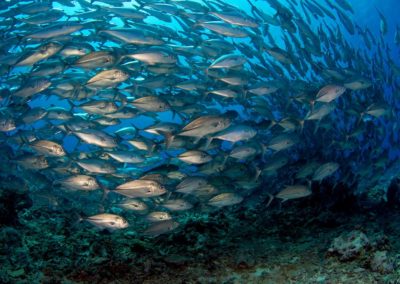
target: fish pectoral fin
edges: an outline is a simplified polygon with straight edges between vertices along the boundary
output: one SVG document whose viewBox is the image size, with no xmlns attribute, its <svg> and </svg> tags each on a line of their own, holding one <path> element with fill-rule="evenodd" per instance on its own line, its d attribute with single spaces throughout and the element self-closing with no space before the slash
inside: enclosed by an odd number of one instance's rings
<svg viewBox="0 0 400 284">
<path fill-rule="evenodd" d="M 195 137 L 195 141 L 194 139 L 193 144 L 196 144 L 194 145 L 198 144 L 199 140 L 200 141 L 202 137 Z"/>
<path fill-rule="evenodd" d="M 206 138 L 206 143 L 204 147 L 205 150 L 207 150 L 211 143 L 214 138 L 210 136 L 209 136 L 207 137 Z"/>
</svg>

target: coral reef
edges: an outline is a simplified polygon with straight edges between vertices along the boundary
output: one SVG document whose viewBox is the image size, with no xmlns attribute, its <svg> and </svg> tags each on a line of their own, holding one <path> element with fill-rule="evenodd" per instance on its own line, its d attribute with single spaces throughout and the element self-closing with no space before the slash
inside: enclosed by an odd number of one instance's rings
<svg viewBox="0 0 400 284">
<path fill-rule="evenodd" d="M 337 255 L 341 261 L 352 260 L 365 254 L 370 248 L 370 242 L 366 235 L 362 231 L 355 230 L 340 236 L 334 239 L 331 246 L 328 251 L 331 255 Z"/>
<path fill-rule="evenodd" d="M 393 260 L 390 259 L 387 254 L 387 251 L 376 251 L 373 255 L 370 264 L 370 268 L 374 271 L 379 272 L 383 274 L 391 273 L 394 269 L 394 265 Z"/>
<path fill-rule="evenodd" d="M 238 206 L 191 218 L 176 231 L 153 238 L 141 236 L 133 226 L 116 232 L 99 231 L 86 224 L 75 222 L 74 212 L 57 210 L 47 207 L 12 206 L 17 221 L 15 226 L 0 226 L 0 283 L 288 283 L 395 283 L 400 277 L 400 232 L 398 207 L 394 206 L 389 209 L 382 205 L 366 209 L 362 206 L 353 206 L 351 216 L 342 210 L 343 204 L 351 201 L 340 198 L 333 203 L 331 198 L 325 198 L 330 192 L 322 192 L 307 199 L 288 201 L 281 205 L 277 202 L 267 209 L 263 202 L 249 208 Z"/>
</svg>

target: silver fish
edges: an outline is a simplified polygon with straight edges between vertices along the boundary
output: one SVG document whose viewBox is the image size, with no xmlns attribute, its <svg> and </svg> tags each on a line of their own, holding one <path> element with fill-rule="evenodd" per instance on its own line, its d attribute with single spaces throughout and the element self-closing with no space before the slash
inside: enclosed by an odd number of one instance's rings
<svg viewBox="0 0 400 284">
<path fill-rule="evenodd" d="M 112 148 L 117 147 L 117 143 L 115 138 L 101 131 L 92 129 L 88 129 L 86 130 L 74 131 L 73 134 L 77 136 L 86 143 L 94 145 L 105 148 Z"/>
<path fill-rule="evenodd" d="M 114 214 L 104 213 L 92 216 L 82 219 L 90 223 L 100 229 L 106 229 L 110 231 L 115 231 L 115 230 L 127 228 L 129 225 L 127 221 L 122 217 Z"/>
<path fill-rule="evenodd" d="M 116 169 L 113 165 L 105 161 L 98 159 L 80 159 L 80 160 L 76 162 L 79 166 L 85 170 L 90 173 L 97 174 L 110 174 L 115 173 Z"/>
<path fill-rule="evenodd" d="M 228 55 L 224 55 L 216 59 L 208 68 L 208 69 L 225 68 L 232 68 L 243 65 L 247 61 L 246 58 L 241 55 L 233 54 L 226 54 Z"/>
<path fill-rule="evenodd" d="M 281 151 L 289 148 L 292 147 L 298 143 L 298 137 L 291 134 L 281 134 L 271 139 L 267 147 L 275 151 Z"/>
<path fill-rule="evenodd" d="M 113 69 L 109 70 L 105 70 L 100 72 L 90 79 L 87 81 L 86 86 L 90 88 L 94 88 L 109 87 L 114 86 L 128 79 L 129 78 L 129 74 L 119 69 Z"/>
<path fill-rule="evenodd" d="M 26 54 L 21 58 L 19 58 L 18 62 L 14 65 L 17 66 L 23 66 L 32 65 L 40 61 L 48 58 L 54 55 L 61 50 L 62 46 L 61 44 L 55 42 L 51 42 L 41 46 L 38 50 L 32 52 L 32 53 Z"/>
<path fill-rule="evenodd" d="M 328 85 L 324 87 L 317 93 L 316 100 L 317 101 L 327 103 L 328 103 L 334 100 L 342 95 L 346 90 L 346 88 L 341 86 L 335 85 Z"/>
<path fill-rule="evenodd" d="M 180 224 L 178 222 L 171 220 L 168 220 L 164 221 L 155 223 L 150 226 L 144 231 L 144 235 L 155 237 L 162 234 L 170 232 L 174 230 L 179 227 Z"/>
<path fill-rule="evenodd" d="M 176 190 L 177 192 L 186 193 L 191 193 L 197 189 L 203 187 L 207 185 L 207 179 L 206 179 L 202 177 L 187 177 L 180 183 L 176 186 Z"/>
<path fill-rule="evenodd" d="M 140 213 L 145 213 L 149 208 L 145 203 L 139 200 L 135 199 L 127 199 L 117 204 L 119 206 L 127 210 L 129 210 Z"/>
<path fill-rule="evenodd" d="M 282 203 L 283 202 L 287 200 L 300 198 L 308 196 L 312 193 L 308 186 L 300 185 L 290 185 L 292 186 L 287 186 L 277 194 L 274 196 L 277 198 L 282 199 Z"/>
<path fill-rule="evenodd" d="M 131 104 L 135 106 L 138 109 L 143 111 L 154 112 L 162 112 L 167 110 L 170 109 L 170 105 L 166 101 L 159 97 L 155 96 L 147 96 L 145 97 L 139 98 L 131 102 Z"/>
<path fill-rule="evenodd" d="M 122 163 L 141 163 L 145 161 L 145 158 L 142 156 L 134 152 L 126 151 L 114 151 L 105 153 L 115 160 Z"/>
<path fill-rule="evenodd" d="M 249 27 L 253 28 L 257 28 L 259 25 L 255 20 L 241 13 L 235 11 L 229 12 L 224 12 L 220 11 L 222 12 L 211 12 L 209 13 L 223 20 L 228 23 L 239 26 Z"/>
<path fill-rule="evenodd" d="M 154 34 L 144 31 L 137 29 L 117 29 L 113 30 L 106 30 L 100 31 L 100 33 L 104 33 L 116 38 L 126 43 L 134 44 L 151 45 L 160 45 L 164 44 L 164 41 L 158 36 Z"/>
<path fill-rule="evenodd" d="M 215 135 L 212 136 L 212 139 L 218 139 L 231 142 L 234 143 L 241 141 L 247 141 L 253 138 L 257 133 L 257 131 L 253 128 L 249 126 L 245 125 L 233 125 L 228 128 L 224 130 L 219 132 Z"/>
<path fill-rule="evenodd" d="M 17 158 L 19 159 L 14 160 L 14 162 L 26 169 L 31 170 L 40 170 L 45 169 L 49 167 L 49 164 L 45 156 L 31 155 L 26 155 L 24 156 Z"/>
<path fill-rule="evenodd" d="M 39 141 L 34 141 L 30 146 L 38 153 L 46 156 L 53 157 L 61 157 L 66 155 L 66 153 L 63 147 L 59 144 L 55 142 L 47 140 L 37 140 Z"/>
<path fill-rule="evenodd" d="M 182 136 L 197 137 L 201 137 L 221 131 L 229 127 L 232 122 L 230 118 L 222 116 L 210 115 L 206 115 L 208 116 L 203 116 L 198 118 L 186 125 L 178 135 Z"/>
<path fill-rule="evenodd" d="M 65 188 L 72 190 L 86 190 L 90 191 L 99 189 L 100 187 L 95 178 L 91 176 L 83 175 L 74 175 L 55 181 L 55 185 L 60 185 Z"/>
<path fill-rule="evenodd" d="M 198 25 L 210 30 L 221 35 L 230 37 L 239 38 L 244 38 L 249 36 L 249 33 L 242 29 L 231 26 L 231 25 L 221 21 L 207 21 L 209 22 L 204 22 L 198 23 Z"/>
<path fill-rule="evenodd" d="M 220 194 L 215 196 L 208 201 L 208 204 L 217 207 L 221 208 L 219 207 L 231 206 L 239 203 L 243 201 L 243 197 L 240 196 L 240 195 L 233 193 L 222 193 Z"/>
<path fill-rule="evenodd" d="M 187 151 L 179 155 L 178 156 L 177 158 L 182 161 L 186 163 L 193 164 L 203 164 L 208 162 L 212 160 L 212 157 L 208 154 L 206 152 L 195 150 L 189 150 L 191 151 Z"/>
<path fill-rule="evenodd" d="M 26 36 L 26 38 L 33 39 L 48 39 L 70 34 L 84 28 L 84 25 L 78 23 L 74 23 L 70 22 L 71 23 L 57 24 L 43 28 L 39 31 Z"/>
<path fill-rule="evenodd" d="M 183 199 L 169 199 L 161 204 L 162 207 L 171 211 L 182 211 L 189 210 L 193 208 L 193 205 L 187 201 Z"/>
<path fill-rule="evenodd" d="M 166 193 L 167 191 L 164 186 L 155 181 L 149 180 L 132 180 L 134 181 L 127 182 L 116 187 L 115 192 L 121 194 L 130 198 L 145 197 L 153 197 L 162 195 Z"/>
<path fill-rule="evenodd" d="M 340 166 L 338 163 L 333 162 L 329 162 L 327 163 L 326 163 L 317 168 L 313 175 L 312 180 L 317 181 L 321 181 L 326 177 L 331 175 L 338 170 Z"/>
<path fill-rule="evenodd" d="M 146 49 L 148 50 L 139 51 L 125 55 L 127 57 L 135 59 L 150 65 L 161 64 L 175 64 L 177 61 L 177 57 L 173 54 L 165 50 L 158 49 Z"/>
<path fill-rule="evenodd" d="M 16 129 L 16 125 L 15 121 L 11 116 L 5 115 L 0 115 L 0 132 L 5 132 L 12 131 Z"/>
<path fill-rule="evenodd" d="M 172 216 L 167 212 L 159 211 L 155 211 L 150 213 L 145 217 L 145 220 L 152 223 L 157 222 L 165 221 L 167 220 L 171 220 L 172 218 Z"/>
</svg>

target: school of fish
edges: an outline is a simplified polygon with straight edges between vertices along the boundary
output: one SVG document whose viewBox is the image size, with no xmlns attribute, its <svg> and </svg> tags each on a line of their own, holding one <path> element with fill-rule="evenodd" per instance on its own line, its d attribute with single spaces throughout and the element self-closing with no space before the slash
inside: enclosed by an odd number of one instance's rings
<svg viewBox="0 0 400 284">
<path fill-rule="evenodd" d="M 400 46 L 400 28 L 389 27 L 384 15 L 378 10 L 377 34 L 355 23 L 352 18 L 356 12 L 346 0 L 287 0 L 243 1 L 243 7 L 234 6 L 223 0 L 138 0 L 125 2 L 117 0 L 61 0 L 23 1 L 10 0 L 0 2 L 1 35 L 0 52 L 0 74 L 1 80 L 0 109 L 1 177 L 15 176 L 25 181 L 34 204 L 79 215 L 79 219 L 98 228 L 112 231 L 130 227 L 144 235 L 155 236 L 175 230 L 194 214 L 234 208 L 256 197 L 267 206 L 276 198 L 282 201 L 310 196 L 312 184 L 328 180 L 334 185 L 341 183 L 361 193 L 369 188 L 359 188 L 360 180 L 376 181 L 398 156 L 389 154 L 390 145 L 399 145 L 399 66 L 392 51 Z"/>
</svg>

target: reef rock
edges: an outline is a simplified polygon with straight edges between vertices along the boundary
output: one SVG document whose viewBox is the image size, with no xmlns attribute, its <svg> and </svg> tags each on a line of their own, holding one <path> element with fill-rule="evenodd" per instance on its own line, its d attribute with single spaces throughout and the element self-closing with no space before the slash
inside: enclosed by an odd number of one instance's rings
<svg viewBox="0 0 400 284">
<path fill-rule="evenodd" d="M 370 246 L 370 241 L 366 235 L 362 231 L 354 230 L 349 233 L 340 236 L 334 239 L 328 251 L 329 254 L 338 256 L 341 261 L 347 261 L 352 260 L 356 258 L 365 252 Z"/>
</svg>

